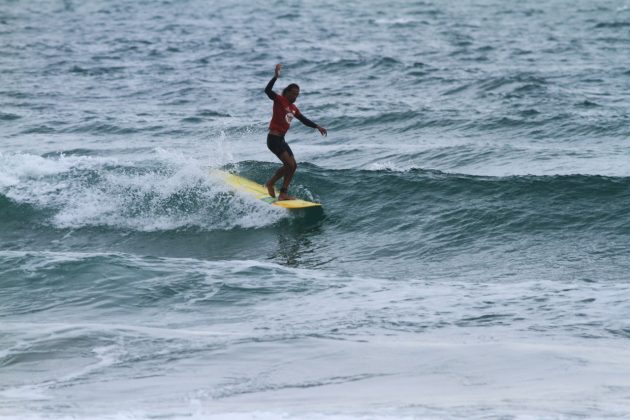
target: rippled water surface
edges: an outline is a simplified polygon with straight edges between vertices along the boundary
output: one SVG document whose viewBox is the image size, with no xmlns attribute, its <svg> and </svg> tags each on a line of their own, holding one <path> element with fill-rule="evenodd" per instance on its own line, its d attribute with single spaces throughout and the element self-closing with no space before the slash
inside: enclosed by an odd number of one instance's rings
<svg viewBox="0 0 630 420">
<path fill-rule="evenodd" d="M 257 4 L 245 1 L 24 1 L 0 3 L 0 413 L 8 418 L 139 418 L 282 419 L 549 418 L 624 418 L 630 416 L 630 213 L 630 3 L 619 1 L 357 1 L 275 1 Z M 287 136 L 299 165 L 291 193 L 324 204 L 324 215 L 295 215 L 235 193 L 210 171 L 219 167 L 263 183 L 280 164 L 264 144 L 272 104 L 262 92 L 279 61 L 285 66 L 276 91 L 294 81 L 302 87 L 297 104 L 304 115 L 330 130 L 327 138 L 295 121 Z"/>
</svg>

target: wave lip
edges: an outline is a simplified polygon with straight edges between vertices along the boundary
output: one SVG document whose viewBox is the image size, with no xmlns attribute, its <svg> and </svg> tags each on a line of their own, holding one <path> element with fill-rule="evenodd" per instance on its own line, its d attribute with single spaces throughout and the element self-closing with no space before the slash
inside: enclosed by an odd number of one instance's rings
<svg viewBox="0 0 630 420">
<path fill-rule="evenodd" d="M 36 209 L 54 214 L 48 220 L 54 227 L 62 229 L 105 226 L 117 229 L 130 229 L 136 231 L 158 231 L 184 229 L 223 230 L 237 228 L 257 228 L 270 225 L 287 216 L 286 212 L 245 196 L 236 194 L 219 180 L 211 177 L 207 168 L 197 161 L 163 151 L 158 153 L 157 161 L 147 162 L 122 161 L 106 158 L 73 156 L 43 157 L 23 154 L 13 155 L 0 155 L 0 159 L 6 163 L 0 171 L 0 192 L 17 205 L 29 205 Z"/>
</svg>

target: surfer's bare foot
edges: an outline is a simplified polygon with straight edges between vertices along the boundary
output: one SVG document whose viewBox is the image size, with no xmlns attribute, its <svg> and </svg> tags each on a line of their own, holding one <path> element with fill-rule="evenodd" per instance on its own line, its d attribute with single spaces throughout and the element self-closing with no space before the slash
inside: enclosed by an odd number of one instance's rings
<svg viewBox="0 0 630 420">
<path fill-rule="evenodd" d="M 275 190 L 274 185 L 268 182 L 265 185 L 270 196 L 274 198 L 276 197 L 275 192 Z"/>
<path fill-rule="evenodd" d="M 281 193 L 278 197 L 279 202 L 280 201 L 287 200 L 295 200 L 295 197 L 289 195 L 285 193 Z"/>
</svg>

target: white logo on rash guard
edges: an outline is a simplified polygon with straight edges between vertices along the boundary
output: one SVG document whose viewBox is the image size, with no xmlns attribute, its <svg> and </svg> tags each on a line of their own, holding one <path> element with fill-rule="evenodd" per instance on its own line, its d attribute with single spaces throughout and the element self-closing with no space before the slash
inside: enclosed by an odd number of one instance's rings
<svg viewBox="0 0 630 420">
<path fill-rule="evenodd" d="M 290 125 L 294 117 L 294 115 L 291 109 L 290 108 L 286 108 L 287 113 L 286 113 L 285 117 L 285 121 Z"/>
</svg>

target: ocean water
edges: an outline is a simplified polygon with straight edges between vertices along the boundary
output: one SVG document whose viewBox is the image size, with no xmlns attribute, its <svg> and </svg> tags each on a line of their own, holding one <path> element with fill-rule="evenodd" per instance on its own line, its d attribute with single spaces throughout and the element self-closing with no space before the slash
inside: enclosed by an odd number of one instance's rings
<svg viewBox="0 0 630 420">
<path fill-rule="evenodd" d="M 6 0 L 0 4 L 0 415 L 10 419 L 230 419 L 384 420 L 429 418 L 542 419 L 630 418 L 630 1 L 401 0 L 149 1 Z M 302 87 L 297 104 L 305 115 L 330 130 L 327 138 L 296 122 L 286 137 L 300 165 L 290 192 L 324 204 L 324 216 L 295 215 L 234 193 L 209 171 L 220 167 L 263 183 L 279 165 L 264 143 L 272 104 L 262 92 L 279 61 L 285 66 L 276 91 L 294 81 Z"/>
</svg>

